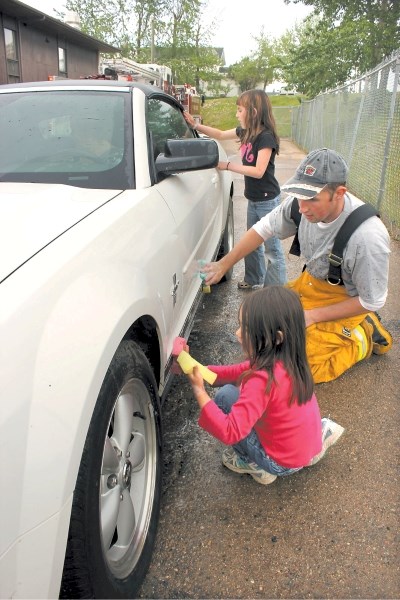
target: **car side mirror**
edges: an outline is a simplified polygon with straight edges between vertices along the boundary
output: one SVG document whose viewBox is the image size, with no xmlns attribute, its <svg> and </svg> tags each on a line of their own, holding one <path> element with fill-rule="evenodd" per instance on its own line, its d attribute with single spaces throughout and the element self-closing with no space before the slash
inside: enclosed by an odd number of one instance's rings
<svg viewBox="0 0 400 600">
<path fill-rule="evenodd" d="M 194 139 L 186 139 L 180 140 L 170 139 L 165 142 L 164 153 L 160 153 L 156 158 L 155 165 L 157 173 L 166 175 L 176 173 L 211 168 L 216 167 L 219 161 L 219 151 L 217 143 L 213 140 L 200 138 Z"/>
</svg>

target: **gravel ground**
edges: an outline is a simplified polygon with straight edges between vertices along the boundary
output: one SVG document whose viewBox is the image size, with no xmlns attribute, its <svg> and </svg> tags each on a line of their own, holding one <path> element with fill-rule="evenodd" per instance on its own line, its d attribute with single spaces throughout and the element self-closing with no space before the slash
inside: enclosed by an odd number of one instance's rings
<svg viewBox="0 0 400 600">
<path fill-rule="evenodd" d="M 287 478 L 278 478 L 271 486 L 261 487 L 251 477 L 230 472 L 221 465 L 222 445 L 197 426 L 198 408 L 185 378 L 176 378 L 164 408 L 165 437 L 163 495 L 158 537 L 152 563 L 139 598 L 255 599 L 260 598 L 363 598 L 395 599 L 400 597 L 398 526 L 399 489 L 398 484 L 399 432 L 399 347 L 400 243 L 393 241 L 389 300 L 380 314 L 396 340 L 393 349 L 386 355 L 360 363 L 334 382 L 318 385 L 316 391 L 323 416 L 329 415 L 347 429 L 342 438 L 319 464 Z M 189 342 L 191 355 L 204 364 L 233 362 L 241 359 L 241 350 L 235 338 L 238 308 L 245 292 L 237 291 L 237 281 L 244 275 L 241 263 L 235 267 L 233 280 L 214 287 L 201 306 Z M 283 141 L 276 173 L 281 184 L 289 177 L 303 156 L 291 142 Z M 245 232 L 246 201 L 243 197 L 243 180 L 239 175 L 235 180 L 234 204 L 236 240 Z M 296 260 L 288 262 L 289 276 L 295 277 L 303 265 Z M 238 160 L 234 146 L 226 148 Z"/>
</svg>

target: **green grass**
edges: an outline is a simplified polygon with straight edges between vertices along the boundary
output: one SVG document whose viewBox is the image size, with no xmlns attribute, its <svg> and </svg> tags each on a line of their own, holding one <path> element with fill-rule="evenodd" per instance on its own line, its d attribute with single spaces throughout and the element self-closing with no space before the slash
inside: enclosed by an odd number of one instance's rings
<svg viewBox="0 0 400 600">
<path fill-rule="evenodd" d="M 236 116 L 236 103 L 237 97 L 230 97 L 228 98 L 215 98 L 207 99 L 202 109 L 203 124 L 223 130 L 235 128 L 238 124 Z M 270 96 L 271 103 L 273 107 L 274 116 L 277 124 L 278 133 L 281 138 L 290 137 L 291 133 L 291 107 L 299 105 L 300 100 L 300 96 L 281 96 Z"/>
</svg>

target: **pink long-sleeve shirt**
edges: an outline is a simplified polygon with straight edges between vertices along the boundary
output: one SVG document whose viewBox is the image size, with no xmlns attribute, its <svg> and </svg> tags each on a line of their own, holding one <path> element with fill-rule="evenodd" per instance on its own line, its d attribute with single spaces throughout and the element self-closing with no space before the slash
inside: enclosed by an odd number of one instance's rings
<svg viewBox="0 0 400 600">
<path fill-rule="evenodd" d="M 256 371 L 241 383 L 239 397 L 228 416 L 212 401 L 207 403 L 200 412 L 199 425 L 213 436 L 227 445 L 233 445 L 246 437 L 253 427 L 266 453 L 281 466 L 293 468 L 306 466 L 322 448 L 321 423 L 320 412 L 315 393 L 308 402 L 299 406 L 296 401 L 289 405 L 291 395 L 292 383 L 281 362 L 277 362 L 274 371 L 274 379 L 270 391 L 266 393 L 268 374 L 262 370 Z M 220 386 L 229 383 L 235 384 L 242 373 L 250 368 L 250 363 L 247 361 L 239 364 L 220 366 L 212 365 L 208 368 L 217 374 L 215 385 Z"/>
</svg>

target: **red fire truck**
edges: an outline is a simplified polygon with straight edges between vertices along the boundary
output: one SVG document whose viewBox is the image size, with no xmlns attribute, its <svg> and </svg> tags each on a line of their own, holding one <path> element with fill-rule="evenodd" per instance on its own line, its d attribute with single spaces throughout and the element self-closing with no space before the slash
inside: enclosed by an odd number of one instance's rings
<svg viewBox="0 0 400 600">
<path fill-rule="evenodd" d="M 173 94 L 175 98 L 179 100 L 184 107 L 194 118 L 197 123 L 202 123 L 201 112 L 201 97 L 197 92 L 196 88 L 187 84 L 181 85 L 173 85 Z"/>
</svg>

